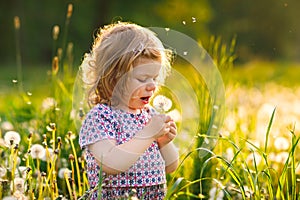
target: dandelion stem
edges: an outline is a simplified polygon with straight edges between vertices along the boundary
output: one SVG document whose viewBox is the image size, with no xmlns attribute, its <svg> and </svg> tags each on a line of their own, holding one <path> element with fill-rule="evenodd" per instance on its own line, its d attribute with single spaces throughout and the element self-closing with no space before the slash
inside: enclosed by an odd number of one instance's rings
<svg viewBox="0 0 300 200">
<path fill-rule="evenodd" d="M 68 173 L 65 172 L 64 175 L 66 182 L 68 190 L 70 197 L 71 200 L 75 199 L 73 198 L 72 189 L 70 185 Z"/>
<path fill-rule="evenodd" d="M 16 55 L 17 73 L 17 78 L 19 83 L 18 86 L 19 92 L 22 92 L 23 90 L 23 86 L 22 63 L 21 58 L 20 41 L 19 31 L 20 29 L 20 20 L 18 16 L 15 16 L 14 19 L 15 34 L 16 44 Z"/>
<path fill-rule="evenodd" d="M 73 141 L 74 140 L 70 138 L 70 142 L 74 156 L 76 168 L 77 174 L 77 178 L 79 190 L 79 194 L 80 196 L 82 195 L 82 191 L 81 180 L 80 171 L 78 163 L 78 160 L 75 147 Z"/>
</svg>

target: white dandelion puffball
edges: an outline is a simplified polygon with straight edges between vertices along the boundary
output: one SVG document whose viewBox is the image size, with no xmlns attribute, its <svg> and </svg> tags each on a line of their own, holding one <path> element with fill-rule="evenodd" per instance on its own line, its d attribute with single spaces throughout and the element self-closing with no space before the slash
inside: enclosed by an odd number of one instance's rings
<svg viewBox="0 0 300 200">
<path fill-rule="evenodd" d="M 6 132 L 4 136 L 4 140 L 6 145 L 11 146 L 17 144 L 19 144 L 21 139 L 21 138 L 19 133 L 14 131 L 10 131 Z"/>
<path fill-rule="evenodd" d="M 14 186 L 14 189 L 21 192 L 22 193 L 26 192 L 25 191 L 25 184 L 26 186 L 25 181 L 26 180 L 22 178 L 18 178 L 18 177 L 14 179 L 14 183 L 15 184 L 10 186 L 12 187 Z"/>
<path fill-rule="evenodd" d="M 1 123 L 1 129 L 5 131 L 10 131 L 14 129 L 14 128 L 11 122 L 7 121 L 5 121 Z"/>
<path fill-rule="evenodd" d="M 45 98 L 42 102 L 42 107 L 41 105 L 42 109 L 41 107 L 42 112 L 45 112 L 55 107 L 56 107 L 57 103 L 55 99 L 51 97 L 49 97 Z"/>
<path fill-rule="evenodd" d="M 290 142 L 284 137 L 277 137 L 274 142 L 274 146 L 276 149 L 281 151 L 282 150 L 284 151 L 289 149 L 290 145 Z"/>
<path fill-rule="evenodd" d="M 72 171 L 70 169 L 66 168 L 61 168 L 58 173 L 58 177 L 62 179 L 66 178 L 65 177 L 65 173 L 67 173 L 69 178 L 70 176 Z"/>
<path fill-rule="evenodd" d="M 168 98 L 165 96 L 161 95 L 157 95 L 153 100 L 153 104 L 154 108 L 158 110 L 159 111 L 163 112 L 167 112 L 172 106 L 172 101 Z"/>
<path fill-rule="evenodd" d="M 44 147 L 42 145 L 38 144 L 33 144 L 31 148 L 31 152 L 30 153 L 33 159 L 43 159 L 45 157 L 46 151 Z"/>
</svg>

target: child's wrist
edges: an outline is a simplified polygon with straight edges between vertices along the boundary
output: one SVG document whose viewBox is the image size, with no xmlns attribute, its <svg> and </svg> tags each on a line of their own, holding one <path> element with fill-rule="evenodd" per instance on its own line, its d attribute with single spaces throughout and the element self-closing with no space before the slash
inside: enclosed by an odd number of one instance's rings
<svg viewBox="0 0 300 200">
<path fill-rule="evenodd" d="M 164 146 L 160 148 L 160 151 L 165 161 L 166 166 L 167 166 L 177 160 L 178 160 L 179 156 L 178 150 L 174 144 L 172 143 L 174 142 L 170 142 L 164 145 Z"/>
</svg>

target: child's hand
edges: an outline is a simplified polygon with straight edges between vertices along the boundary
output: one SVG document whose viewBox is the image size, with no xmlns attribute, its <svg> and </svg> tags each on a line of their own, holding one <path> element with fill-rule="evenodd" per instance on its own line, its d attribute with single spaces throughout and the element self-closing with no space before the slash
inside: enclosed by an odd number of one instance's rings
<svg viewBox="0 0 300 200">
<path fill-rule="evenodd" d="M 168 116 L 163 114 L 159 114 L 152 117 L 148 124 L 147 124 L 143 130 L 143 134 L 139 136 L 145 138 L 149 138 L 151 137 L 155 139 L 165 135 L 171 131 L 170 120 L 171 118 Z"/>
<path fill-rule="evenodd" d="M 170 142 L 176 137 L 177 133 L 177 128 L 175 122 L 171 119 L 172 118 L 168 116 L 167 121 L 169 129 L 169 132 L 163 135 L 158 138 L 157 137 L 157 142 L 160 148 L 161 148 Z"/>
</svg>

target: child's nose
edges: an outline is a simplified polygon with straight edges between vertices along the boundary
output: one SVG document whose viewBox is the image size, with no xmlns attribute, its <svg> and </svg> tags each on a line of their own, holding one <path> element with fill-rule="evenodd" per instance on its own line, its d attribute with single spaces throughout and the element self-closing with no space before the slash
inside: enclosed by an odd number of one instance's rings
<svg viewBox="0 0 300 200">
<path fill-rule="evenodd" d="M 154 82 L 150 82 L 152 83 L 148 83 L 146 86 L 146 90 L 151 91 L 155 90 L 156 88 L 156 83 Z"/>
</svg>

